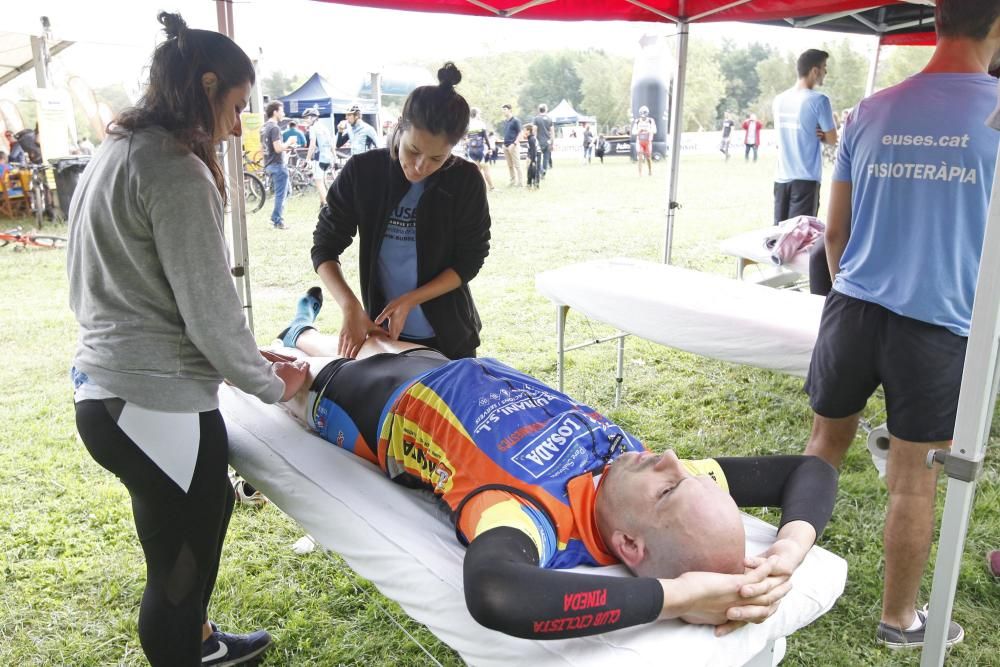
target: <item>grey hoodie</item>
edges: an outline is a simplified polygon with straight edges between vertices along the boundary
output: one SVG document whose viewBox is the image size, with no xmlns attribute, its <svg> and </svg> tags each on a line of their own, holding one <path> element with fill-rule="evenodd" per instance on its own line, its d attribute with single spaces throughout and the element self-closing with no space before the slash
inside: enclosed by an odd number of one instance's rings
<svg viewBox="0 0 1000 667">
<path fill-rule="evenodd" d="M 80 178 L 69 213 L 68 269 L 71 307 L 80 325 L 78 345 L 73 364 L 101 387 L 124 399 L 147 408 L 175 412 L 207 411 L 218 407 L 217 391 L 222 378 L 269 404 L 281 399 L 285 386 L 258 352 L 229 273 L 227 246 L 223 235 L 223 203 L 206 166 L 161 128 L 150 128 L 104 142 Z"/>
</svg>

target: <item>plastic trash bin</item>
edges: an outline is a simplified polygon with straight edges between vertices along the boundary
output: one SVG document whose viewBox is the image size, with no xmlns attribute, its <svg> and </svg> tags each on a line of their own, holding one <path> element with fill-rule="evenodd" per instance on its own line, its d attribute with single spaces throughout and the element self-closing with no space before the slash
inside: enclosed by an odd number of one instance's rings
<svg viewBox="0 0 1000 667">
<path fill-rule="evenodd" d="M 76 157 L 49 160 L 54 169 L 55 180 L 59 207 L 63 213 L 64 217 L 68 217 L 69 208 L 77 184 L 82 173 L 89 162 L 91 156 L 74 156 Z"/>
</svg>

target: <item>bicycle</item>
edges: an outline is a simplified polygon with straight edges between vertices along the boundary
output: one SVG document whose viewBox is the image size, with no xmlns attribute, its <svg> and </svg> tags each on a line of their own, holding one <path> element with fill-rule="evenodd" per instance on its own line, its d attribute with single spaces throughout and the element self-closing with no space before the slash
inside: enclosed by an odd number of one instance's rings
<svg viewBox="0 0 1000 667">
<path fill-rule="evenodd" d="M 22 251 L 29 248 L 50 249 L 61 249 L 66 247 L 68 240 L 64 237 L 49 235 L 41 235 L 33 232 L 23 233 L 22 228 L 19 227 L 0 233 L 0 247 L 6 247 L 7 245 L 14 244 L 14 251 Z"/>
<path fill-rule="evenodd" d="M 31 171 L 29 199 L 36 223 L 36 227 L 40 229 L 43 225 L 44 219 L 47 215 L 52 222 L 62 217 L 57 215 L 51 201 L 52 197 L 47 181 L 46 171 L 51 168 L 47 165 L 30 163 L 25 167 Z"/>
<path fill-rule="evenodd" d="M 243 165 L 244 195 L 248 212 L 257 212 L 264 206 L 269 188 L 269 181 L 260 159 L 256 159 L 250 155 L 248 151 L 243 151 Z"/>
</svg>

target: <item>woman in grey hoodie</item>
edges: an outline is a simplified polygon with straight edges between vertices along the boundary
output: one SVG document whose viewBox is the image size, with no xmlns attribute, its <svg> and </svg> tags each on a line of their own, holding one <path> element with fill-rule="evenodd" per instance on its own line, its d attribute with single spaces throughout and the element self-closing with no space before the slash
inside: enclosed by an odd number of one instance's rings
<svg viewBox="0 0 1000 667">
<path fill-rule="evenodd" d="M 69 279 L 70 304 L 79 324 L 79 341 L 72 368 L 78 430 L 93 459 L 120 478 L 131 496 L 137 531 L 146 558 L 147 580 L 139 615 L 139 639 L 151 665 L 234 665 L 259 655 L 272 641 L 264 630 L 243 636 L 224 633 L 208 621 L 207 612 L 234 498 L 227 476 L 228 437 L 218 406 L 217 390 L 223 379 L 268 403 L 289 399 L 305 380 L 306 367 L 290 363 L 271 365 L 259 355 L 229 273 L 223 223 L 226 189 L 215 146 L 230 136 L 241 136 L 240 112 L 246 105 L 255 74 L 249 58 L 229 38 L 214 32 L 189 29 L 178 14 L 158 14 L 168 38 L 154 50 L 148 87 L 138 105 L 121 113 L 82 176 L 70 209 Z"/>
</svg>

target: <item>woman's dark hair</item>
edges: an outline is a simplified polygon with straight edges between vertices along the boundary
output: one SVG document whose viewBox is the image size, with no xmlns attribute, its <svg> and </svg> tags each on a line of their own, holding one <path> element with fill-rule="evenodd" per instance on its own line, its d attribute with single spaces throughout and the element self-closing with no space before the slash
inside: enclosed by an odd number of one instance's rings
<svg viewBox="0 0 1000 667">
<path fill-rule="evenodd" d="M 390 153 L 393 159 L 397 158 L 399 141 L 402 132 L 413 127 L 438 135 L 444 134 L 451 145 L 455 146 L 467 132 L 470 115 L 470 107 L 464 98 L 455 91 L 455 87 L 462 79 L 461 71 L 451 62 L 446 62 L 437 73 L 439 84 L 423 86 L 414 89 L 406 99 L 400 118 L 393 131 L 389 146 Z"/>
<path fill-rule="evenodd" d="M 227 200 L 224 176 L 216 154 L 213 138 L 215 134 L 215 115 L 211 101 L 218 101 L 235 86 L 255 82 L 255 72 L 250 59 L 231 39 L 217 32 L 189 28 L 179 14 L 160 12 L 157 17 L 168 38 L 154 49 L 147 88 L 136 105 L 121 112 L 109 126 L 109 133 L 120 135 L 151 126 L 160 126 L 172 134 L 179 143 L 188 148 L 209 168 L 223 201 Z M 215 100 L 209 100 L 202 83 L 203 74 L 210 72 L 216 74 Z"/>
</svg>

